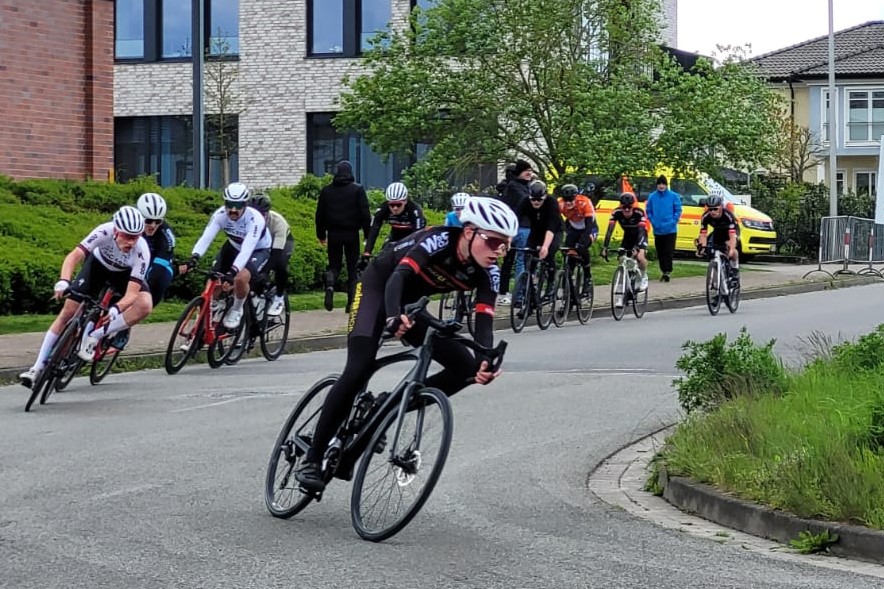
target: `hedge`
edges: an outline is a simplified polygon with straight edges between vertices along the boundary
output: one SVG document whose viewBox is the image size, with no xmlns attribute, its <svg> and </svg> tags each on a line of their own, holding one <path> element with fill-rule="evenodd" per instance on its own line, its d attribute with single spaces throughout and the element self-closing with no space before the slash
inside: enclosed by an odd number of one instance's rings
<svg viewBox="0 0 884 589">
<path fill-rule="evenodd" d="M 43 313 L 50 311 L 52 290 L 65 255 L 94 227 L 109 220 L 113 212 L 125 204 L 134 204 L 142 192 L 157 192 L 165 198 L 169 207 L 168 220 L 177 237 L 176 255 L 185 259 L 205 227 L 209 216 L 222 202 L 218 192 L 181 187 L 161 188 L 149 178 L 140 178 L 126 184 L 112 184 L 91 181 L 37 180 L 15 181 L 0 175 L 0 245 L 4 254 L 0 262 L 0 314 Z M 296 186 L 271 188 L 267 191 L 273 201 L 274 209 L 289 221 L 296 245 L 290 264 L 290 292 L 302 292 L 319 287 L 327 261 L 326 253 L 315 237 L 314 215 L 318 190 L 331 179 L 307 176 Z M 202 287 L 202 278 L 193 274 L 174 280 L 170 289 L 170 297 L 188 299 L 198 294 Z M 442 223 L 443 212 L 426 211 L 429 223 Z M 374 207 L 384 199 L 380 191 L 370 191 L 369 195 Z M 213 255 L 224 242 L 219 236 L 206 256 Z"/>
</svg>

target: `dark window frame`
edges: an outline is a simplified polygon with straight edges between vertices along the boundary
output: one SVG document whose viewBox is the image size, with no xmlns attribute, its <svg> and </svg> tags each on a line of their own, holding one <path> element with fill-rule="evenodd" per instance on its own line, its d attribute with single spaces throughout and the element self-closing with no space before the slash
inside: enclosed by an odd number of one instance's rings
<svg viewBox="0 0 884 589">
<path fill-rule="evenodd" d="M 314 4 L 323 2 L 323 0 L 307 0 L 305 13 L 307 29 L 305 55 L 306 59 L 325 59 L 361 57 L 364 52 L 361 47 L 362 21 L 362 6 L 364 2 L 378 0 L 342 0 L 342 25 L 343 29 L 342 44 L 342 51 L 338 53 L 318 52 L 314 53 L 312 49 L 314 37 L 313 26 L 313 18 Z M 393 0 L 384 0 L 390 3 L 390 14 L 392 20 L 393 12 Z M 412 8 L 415 4 L 415 0 L 412 0 Z"/>
<path fill-rule="evenodd" d="M 115 22 L 114 31 L 114 55 L 115 63 L 149 63 L 160 62 L 165 63 L 192 62 L 192 56 L 162 57 L 162 6 L 163 0 L 143 0 L 144 51 L 142 57 L 116 57 L 117 28 Z M 203 32 L 203 52 L 210 50 L 210 45 L 212 34 L 211 4 L 212 0 L 202 0 L 204 5 L 205 21 L 205 28 Z M 238 52 L 222 55 L 212 55 L 206 54 L 207 59 L 239 60 L 239 50 Z M 247 0 L 238 0 L 237 11 L 240 3 Z M 237 38 L 240 32 L 238 27 Z"/>
</svg>

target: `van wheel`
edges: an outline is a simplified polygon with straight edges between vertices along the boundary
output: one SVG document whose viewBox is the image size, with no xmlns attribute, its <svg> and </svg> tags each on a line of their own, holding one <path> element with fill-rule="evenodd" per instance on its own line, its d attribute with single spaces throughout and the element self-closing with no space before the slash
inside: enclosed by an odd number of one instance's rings
<svg viewBox="0 0 884 589">
<path fill-rule="evenodd" d="M 741 264 L 751 262 L 755 258 L 755 254 L 747 254 L 743 252 L 742 247 L 742 243 L 738 238 L 737 244 L 737 248 L 739 260 Z"/>
</svg>

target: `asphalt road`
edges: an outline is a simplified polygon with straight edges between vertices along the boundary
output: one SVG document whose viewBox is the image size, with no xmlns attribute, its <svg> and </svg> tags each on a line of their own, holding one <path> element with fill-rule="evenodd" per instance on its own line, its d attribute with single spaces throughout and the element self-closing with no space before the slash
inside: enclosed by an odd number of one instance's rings
<svg viewBox="0 0 884 589">
<path fill-rule="evenodd" d="M 756 339 L 778 338 L 777 350 L 792 362 L 800 357 L 801 340 L 814 330 L 850 338 L 884 322 L 884 285 L 745 302 L 738 314 L 710 317 L 704 307 L 653 313 L 640 320 L 596 318 L 590 326 L 499 334 L 511 341 L 503 378 L 486 388 L 473 387 L 454 398 L 455 438 L 441 481 L 423 511 L 402 533 L 382 545 L 361 541 L 352 529 L 349 514 L 349 484 L 335 481 L 322 501 L 286 522 L 267 515 L 262 500 L 263 476 L 271 445 L 287 413 L 303 389 L 325 373 L 341 369 L 342 351 L 287 356 L 272 364 L 259 359 L 214 371 L 204 366 L 189 366 L 173 378 L 159 370 L 111 376 L 97 388 L 80 379 L 28 415 L 22 411 L 27 392 L 19 386 L 0 388 L 0 587 L 439 587 L 452 588 L 693 587 L 848 588 L 880 587 L 880 580 L 776 560 L 656 527 L 594 500 L 585 487 L 587 472 L 611 451 L 678 418 L 678 409 L 670 384 L 683 339 L 705 339 L 724 329 L 733 335 L 745 324 Z"/>
</svg>

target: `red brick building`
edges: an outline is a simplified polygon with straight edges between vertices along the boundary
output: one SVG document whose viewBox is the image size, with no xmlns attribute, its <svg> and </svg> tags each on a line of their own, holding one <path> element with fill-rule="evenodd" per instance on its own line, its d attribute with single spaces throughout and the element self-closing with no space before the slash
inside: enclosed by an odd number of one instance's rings
<svg viewBox="0 0 884 589">
<path fill-rule="evenodd" d="M 19 178 L 87 178 L 106 179 L 113 168 L 114 133 L 113 123 L 114 0 L 0 0 L 0 174 Z"/>
</svg>

